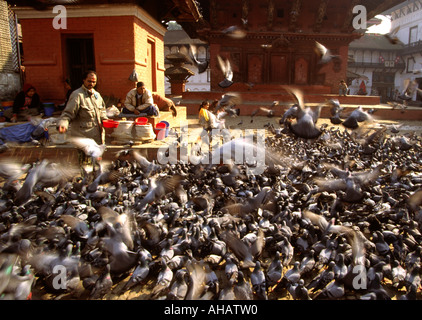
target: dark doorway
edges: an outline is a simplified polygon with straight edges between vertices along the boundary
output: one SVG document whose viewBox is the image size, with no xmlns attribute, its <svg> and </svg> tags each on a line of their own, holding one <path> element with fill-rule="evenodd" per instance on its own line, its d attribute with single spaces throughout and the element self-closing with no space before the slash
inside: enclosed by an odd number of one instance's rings
<svg viewBox="0 0 422 320">
<path fill-rule="evenodd" d="M 272 54 L 270 62 L 271 62 L 270 71 L 270 83 L 274 83 L 287 84 L 289 83 L 287 55 L 283 54 Z"/>
<path fill-rule="evenodd" d="M 82 76 L 85 71 L 90 70 L 95 70 L 95 63 L 94 52 L 93 39 L 92 35 L 66 35 L 64 43 L 65 44 L 66 60 L 66 73 L 68 78 L 70 78 L 72 89 L 75 89 L 80 87 L 82 83 Z"/>
</svg>

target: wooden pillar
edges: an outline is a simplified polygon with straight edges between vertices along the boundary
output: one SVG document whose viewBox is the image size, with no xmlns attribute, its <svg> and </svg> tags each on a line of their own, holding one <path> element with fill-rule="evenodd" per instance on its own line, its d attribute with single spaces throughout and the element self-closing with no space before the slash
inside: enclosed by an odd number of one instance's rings
<svg viewBox="0 0 422 320">
<path fill-rule="evenodd" d="M 250 0 L 242 0 L 242 19 L 244 27 L 247 28 L 248 22 L 249 13 L 250 5 Z"/>
</svg>

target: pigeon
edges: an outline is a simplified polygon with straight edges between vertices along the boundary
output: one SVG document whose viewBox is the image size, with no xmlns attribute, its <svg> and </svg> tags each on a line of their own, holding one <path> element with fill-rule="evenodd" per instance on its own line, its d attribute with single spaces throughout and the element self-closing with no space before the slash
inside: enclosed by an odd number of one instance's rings
<svg viewBox="0 0 422 320">
<path fill-rule="evenodd" d="M 217 276 L 214 270 L 213 271 L 208 263 L 204 263 L 205 279 L 204 278 L 205 285 L 205 289 L 201 297 L 201 300 L 210 300 L 217 296 L 220 290 L 219 278 Z"/>
<path fill-rule="evenodd" d="M 119 178 L 123 176 L 124 174 L 123 172 L 118 170 L 112 169 L 101 169 L 96 173 L 97 175 L 92 182 L 87 185 L 86 190 L 89 193 L 95 193 L 100 185 L 113 184 L 117 184 Z"/>
<path fill-rule="evenodd" d="M 194 63 L 194 64 L 198 69 L 198 73 L 200 74 L 206 71 L 208 67 L 208 62 L 207 60 L 203 61 L 199 61 L 197 57 L 197 49 L 195 45 L 190 44 L 190 56 Z"/>
<path fill-rule="evenodd" d="M 221 70 L 223 72 L 224 78 L 225 79 L 220 82 L 219 81 L 219 86 L 223 88 L 227 88 L 231 86 L 233 83 L 233 73 L 230 61 L 227 59 L 223 60 L 218 54 L 217 59 L 218 63 Z"/>
<path fill-rule="evenodd" d="M 80 137 L 70 137 L 69 142 L 73 144 L 77 148 L 81 150 L 85 153 L 86 156 L 91 157 L 94 170 L 98 161 L 102 160 L 102 157 L 106 149 L 106 145 L 104 144 L 99 145 L 94 140 L 90 138 Z"/>
<path fill-rule="evenodd" d="M 351 114 L 342 122 L 342 125 L 347 128 L 354 129 L 358 128 L 359 127 L 359 123 L 364 122 L 373 122 L 374 120 L 373 116 L 367 112 L 363 110 L 363 109 L 360 105 L 357 109 L 353 110 Z"/>
<path fill-rule="evenodd" d="M 4 293 L 3 292 L 7 287 L 10 280 L 13 275 L 13 268 L 18 258 L 16 255 L 8 254 L 4 254 L 0 255 L 0 294 Z"/>
<path fill-rule="evenodd" d="M 398 26 L 389 32 L 384 34 L 384 36 L 390 43 L 394 45 L 399 44 L 404 44 L 398 39 L 397 34 L 398 30 L 399 32 L 400 26 Z"/>
<path fill-rule="evenodd" d="M 139 207 L 141 210 L 145 208 L 147 204 L 149 204 L 153 202 L 158 201 L 163 197 L 168 194 L 175 191 L 179 186 L 182 180 L 182 176 L 177 174 L 178 175 L 160 177 L 156 176 L 151 177 L 149 181 L 148 191 L 144 197 L 140 202 Z"/>
<path fill-rule="evenodd" d="M 317 177 L 312 179 L 317 186 L 317 188 L 311 192 L 330 192 L 337 191 L 341 190 L 345 192 L 342 198 L 343 201 L 352 202 L 357 202 L 361 201 L 364 195 L 363 192 L 362 187 L 369 185 L 378 179 L 382 171 L 383 165 L 380 165 L 375 168 L 370 170 L 354 172 L 338 170 L 338 169 L 330 171 L 338 176 L 338 178 L 330 179 L 325 179 Z"/>
<path fill-rule="evenodd" d="M 150 161 L 139 153 L 138 151 L 131 149 L 124 149 L 126 150 L 122 150 L 116 154 L 116 158 L 124 157 L 129 156 L 133 158 L 141 167 L 144 174 L 144 177 L 147 178 L 155 173 L 160 171 L 162 167 L 161 166 L 156 164 L 154 161 Z"/>
<path fill-rule="evenodd" d="M 283 268 L 282 263 L 280 259 L 280 252 L 276 251 L 275 255 L 270 264 L 268 268 L 266 273 L 267 281 L 267 285 L 269 289 L 274 286 L 275 286 L 281 281 L 282 277 Z"/>
<path fill-rule="evenodd" d="M 241 39 L 245 38 L 247 34 L 245 30 L 239 26 L 233 25 L 234 26 L 230 26 L 222 30 L 222 33 L 231 38 L 236 39 Z"/>
<path fill-rule="evenodd" d="M 233 285 L 228 284 L 223 288 L 222 288 L 219 294 L 218 299 L 219 300 L 225 300 L 232 301 L 236 299 L 236 298 Z"/>
<path fill-rule="evenodd" d="M 0 161 L 0 175 L 5 181 L 3 187 L 4 191 L 5 190 L 14 185 L 18 188 L 21 186 L 16 186 L 17 180 L 22 179 L 25 174 L 26 174 L 30 168 L 29 164 L 25 164 L 20 163 L 18 159 L 7 158 Z"/>
<path fill-rule="evenodd" d="M 71 231 L 80 239 L 87 239 L 89 235 L 89 228 L 86 222 L 78 217 L 77 217 L 70 215 L 62 215 L 60 218 L 66 225 L 70 227 Z"/>
<path fill-rule="evenodd" d="M 312 300 L 310 296 L 309 295 L 308 289 L 305 286 L 305 284 L 304 279 L 301 278 L 298 283 L 288 284 L 288 290 L 294 300 Z"/>
<path fill-rule="evenodd" d="M 234 253 L 239 260 L 241 268 L 251 268 L 255 266 L 255 261 L 254 263 L 252 253 L 250 247 L 237 237 L 233 233 L 229 231 L 225 231 L 220 237 L 225 241 L 227 245 Z"/>
<path fill-rule="evenodd" d="M 125 284 L 122 290 L 126 291 L 132 288 L 138 284 L 142 284 L 146 279 L 150 272 L 149 264 L 147 259 L 140 259 L 139 263 L 136 267 L 129 279 Z"/>
<path fill-rule="evenodd" d="M 30 265 L 26 265 L 18 272 L 12 272 L 9 280 L 7 283 L 7 285 L 2 292 L 2 299 L 7 300 L 27 300 L 31 299 L 32 295 L 32 289 L 35 283 L 35 276 L 33 270 L 31 270 Z"/>
<path fill-rule="evenodd" d="M 296 283 L 301 279 L 300 265 L 300 261 L 295 261 L 292 268 L 286 271 L 283 277 L 284 281 L 287 281 L 286 284 L 289 283 L 291 284 Z"/>
<path fill-rule="evenodd" d="M 172 284 L 168 293 L 167 294 L 167 300 L 184 300 L 187 294 L 188 290 L 188 285 L 187 280 L 188 278 L 186 269 L 180 269 L 176 271 L 175 276 L 175 280 Z"/>
<path fill-rule="evenodd" d="M 113 282 L 110 273 L 110 266 L 108 263 L 105 268 L 102 272 L 101 274 L 96 281 L 94 286 L 90 294 L 90 298 L 95 300 L 96 299 L 101 299 L 105 294 L 109 293 L 113 285 Z"/>
<path fill-rule="evenodd" d="M 196 259 L 188 260 L 186 267 L 189 273 L 189 289 L 187 294 L 185 300 L 198 300 L 203 295 L 206 288 L 206 284 L 208 280 L 208 274 L 205 270 L 203 261 L 198 262 Z"/>
<path fill-rule="evenodd" d="M 239 93 L 235 92 L 228 92 L 222 96 L 220 100 L 215 101 L 215 106 L 213 112 L 217 114 L 219 110 L 232 108 L 237 105 L 239 105 L 242 101 L 241 95 Z"/>
<path fill-rule="evenodd" d="M 161 269 L 158 275 L 156 280 L 155 285 L 151 291 L 150 298 L 151 299 L 155 299 L 159 297 L 161 295 L 167 293 L 170 287 L 171 283 L 173 279 L 173 272 L 168 266 L 165 260 L 161 259 Z"/>
<path fill-rule="evenodd" d="M 15 193 L 15 205 L 22 205 L 30 199 L 33 194 L 34 188 L 37 187 L 41 188 L 56 187 L 61 188 L 67 182 L 74 178 L 79 170 L 74 167 L 56 163 L 50 163 L 46 160 L 43 160 L 30 169 L 21 188 Z"/>
<path fill-rule="evenodd" d="M 253 293 L 251 285 L 246 279 L 243 272 L 239 269 L 237 281 L 233 289 L 235 294 L 236 300 L 253 300 Z"/>
<path fill-rule="evenodd" d="M 330 50 L 320 43 L 316 41 L 315 42 L 315 51 L 317 54 L 319 58 L 318 64 L 325 64 L 329 62 L 333 59 L 340 59 L 340 56 L 338 55 L 333 55 Z"/>
<path fill-rule="evenodd" d="M 259 110 L 265 113 L 266 117 L 271 118 L 274 116 L 274 110 L 270 109 L 271 108 L 260 107 Z"/>
<path fill-rule="evenodd" d="M 330 261 L 327 269 L 324 270 L 314 277 L 307 286 L 307 289 L 312 292 L 316 292 L 321 289 L 325 288 L 334 278 L 334 269 L 335 263 L 334 261 Z"/>
<path fill-rule="evenodd" d="M 255 264 L 255 266 L 250 276 L 253 291 L 255 295 L 258 300 L 268 300 L 268 298 L 266 289 L 267 287 L 266 282 L 266 278 L 260 262 L 258 259 Z"/>
<path fill-rule="evenodd" d="M 377 273 L 376 272 L 374 280 L 370 282 L 367 289 L 367 293 L 360 296 L 360 300 L 391 300 L 391 297 L 381 283 L 381 275 Z"/>
<path fill-rule="evenodd" d="M 327 105 L 331 106 L 330 111 L 330 120 L 332 124 L 337 124 L 335 125 L 341 124 L 343 120 L 341 118 L 344 108 L 340 106 L 338 99 L 330 99 L 327 103 Z"/>
<path fill-rule="evenodd" d="M 229 256 L 226 260 L 225 268 L 224 270 L 225 274 L 230 286 L 232 286 L 236 283 L 238 276 L 238 272 L 239 270 L 237 265 Z"/>
<path fill-rule="evenodd" d="M 109 261 L 110 267 L 110 271 L 114 274 L 119 275 L 128 271 L 136 265 L 139 258 L 137 253 L 129 250 L 127 245 L 126 245 L 122 236 L 123 232 L 121 229 L 122 228 L 120 224 L 113 227 L 107 226 L 107 230 L 109 231 L 109 235 L 102 238 L 103 248 L 107 251 L 110 256 Z"/>
<path fill-rule="evenodd" d="M 316 264 L 315 257 L 314 258 L 315 250 L 311 249 L 309 249 L 304 255 L 301 261 L 300 262 L 299 268 L 301 276 L 307 274 L 313 270 Z"/>
<path fill-rule="evenodd" d="M 309 107 L 304 107 L 303 94 L 299 89 L 287 87 L 287 91 L 291 93 L 295 97 L 297 101 L 297 105 L 296 122 L 292 124 L 292 122 L 287 122 L 288 126 L 292 133 L 298 137 L 306 139 L 314 139 L 319 137 L 323 133 L 320 129 L 316 127 L 316 123 L 320 115 L 321 105 L 317 106 L 317 107 L 314 111 Z"/>
<path fill-rule="evenodd" d="M 298 104 L 295 103 L 295 104 L 285 111 L 282 117 L 279 121 L 280 124 L 283 125 L 287 124 L 286 120 L 290 119 L 291 118 L 297 118 L 299 108 Z"/>
<path fill-rule="evenodd" d="M 405 113 L 405 109 L 406 110 L 408 106 L 407 105 L 403 103 L 399 103 L 394 101 L 392 102 L 389 101 L 386 103 L 392 106 L 392 110 L 398 109 L 401 110 L 401 113 Z"/>
<path fill-rule="evenodd" d="M 334 281 L 332 281 L 325 286 L 322 290 L 313 297 L 314 300 L 321 299 L 329 299 L 334 300 L 342 298 L 344 296 L 345 292 L 344 286 L 338 276 L 334 276 Z"/>
</svg>

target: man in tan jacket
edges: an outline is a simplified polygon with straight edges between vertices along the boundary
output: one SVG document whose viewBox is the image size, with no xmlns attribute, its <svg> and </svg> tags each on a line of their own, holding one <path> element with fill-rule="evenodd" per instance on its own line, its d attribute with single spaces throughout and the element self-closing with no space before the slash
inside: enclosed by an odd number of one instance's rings
<svg viewBox="0 0 422 320">
<path fill-rule="evenodd" d="M 149 116 L 154 116 L 159 117 L 159 110 L 158 106 L 154 104 L 153 96 L 150 90 L 146 88 L 144 82 L 138 82 L 136 88 L 130 90 L 127 94 L 123 109 L 121 114 L 129 114 Z"/>
<path fill-rule="evenodd" d="M 97 75 L 95 71 L 87 71 L 83 78 L 83 85 L 78 89 L 72 92 L 67 103 L 65 108 L 62 113 L 58 122 L 58 129 L 61 134 L 65 132 L 69 129 L 69 125 L 71 122 L 70 131 L 71 136 L 77 136 L 91 138 L 98 144 L 105 144 L 105 132 L 102 123 L 103 120 L 108 119 L 106 112 L 105 104 L 99 92 L 94 89 L 97 81 Z"/>
</svg>

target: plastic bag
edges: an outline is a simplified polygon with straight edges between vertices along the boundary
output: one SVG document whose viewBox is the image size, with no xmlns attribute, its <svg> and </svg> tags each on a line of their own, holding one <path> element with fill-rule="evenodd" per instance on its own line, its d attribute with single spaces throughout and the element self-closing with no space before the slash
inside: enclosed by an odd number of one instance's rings
<svg viewBox="0 0 422 320">
<path fill-rule="evenodd" d="M 136 73 L 136 69 L 133 69 L 133 70 L 130 76 L 129 75 L 129 80 L 135 82 L 139 82 L 139 77 L 137 71 Z"/>
</svg>

